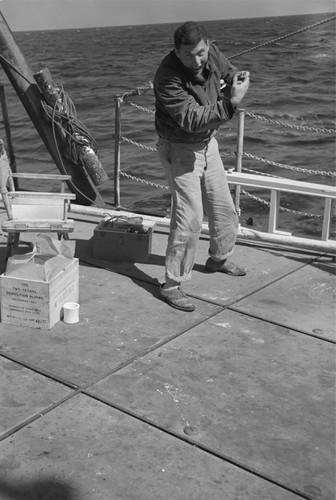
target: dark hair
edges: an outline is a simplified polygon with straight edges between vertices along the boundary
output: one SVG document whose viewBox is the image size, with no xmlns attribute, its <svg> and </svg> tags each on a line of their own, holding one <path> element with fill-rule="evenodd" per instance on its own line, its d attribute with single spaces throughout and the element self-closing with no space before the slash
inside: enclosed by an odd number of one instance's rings
<svg viewBox="0 0 336 500">
<path fill-rule="evenodd" d="M 199 23 L 189 21 L 185 23 L 178 28 L 177 29 L 174 34 L 174 43 L 176 50 L 180 49 L 181 45 L 196 45 L 202 40 L 207 41 L 208 37 L 205 29 L 203 25 L 197 24 Z"/>
</svg>

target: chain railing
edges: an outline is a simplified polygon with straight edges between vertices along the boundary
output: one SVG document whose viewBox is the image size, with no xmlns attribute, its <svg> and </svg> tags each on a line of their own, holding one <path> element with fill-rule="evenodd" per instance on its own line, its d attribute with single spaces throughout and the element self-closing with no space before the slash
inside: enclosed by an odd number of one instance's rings
<svg viewBox="0 0 336 500">
<path fill-rule="evenodd" d="M 288 123 L 290 122 L 283 122 L 274 120 L 267 117 L 255 114 L 250 112 L 246 112 L 247 116 L 263 121 L 270 124 L 288 128 L 293 129 L 295 129 L 308 132 L 320 133 L 335 134 L 336 130 L 334 129 L 321 128 L 317 128 L 299 125 Z"/>
<path fill-rule="evenodd" d="M 242 152 L 242 156 L 269 165 L 280 168 L 307 174 L 335 178 L 336 176 L 336 172 L 321 170 L 316 170 L 293 166 L 277 162 L 243 151 Z M 297 125 L 287 122 L 283 122 L 274 120 L 265 116 L 258 115 L 254 113 L 244 110 L 245 117 L 246 116 L 253 119 L 261 120 L 273 125 L 289 128 L 293 128 L 307 132 L 332 134 L 336 134 L 336 129 L 318 128 Z M 156 152 L 156 148 L 148 146 L 126 136 L 119 134 L 119 140 L 144 150 L 152 152 Z M 154 110 L 139 105 L 131 101 L 122 100 L 123 103 L 129 105 L 135 109 L 154 116 Z M 232 157 L 237 155 L 237 151 L 231 151 L 229 152 L 222 152 L 221 157 L 230 156 Z M 133 179 L 143 183 L 143 180 L 132 175 Z M 259 172 L 257 173 L 261 175 L 272 175 L 267 173 Z M 141 88 L 141 90 L 152 88 L 150 86 Z M 120 171 L 120 175 L 126 177 L 125 173 Z M 243 168 L 244 171 L 253 171 L 248 169 Z M 136 95 L 140 95 L 138 88 Z M 239 133 L 237 137 L 241 137 Z"/>
<path fill-rule="evenodd" d="M 289 165 L 281 163 L 252 154 L 243 150 L 244 124 L 245 116 L 250 119 L 259 120 L 268 123 L 273 126 L 279 126 L 311 133 L 326 134 L 336 133 L 336 129 L 317 127 L 309 127 L 275 120 L 266 116 L 262 116 L 245 110 L 239 110 L 238 115 L 238 126 L 236 150 L 222 152 L 221 156 L 231 157 L 235 158 L 235 172 L 248 172 L 262 176 L 272 177 L 275 179 L 282 179 L 277 176 L 267 173 L 247 168 L 242 165 L 243 158 L 254 160 L 258 162 L 282 169 L 312 175 L 321 176 L 332 178 L 336 178 L 336 172 L 322 170 L 316 170 Z M 120 146 L 122 142 L 151 153 L 156 153 L 156 148 L 143 144 L 139 141 L 132 139 L 121 133 L 121 105 L 125 104 L 137 111 L 153 116 L 155 111 L 146 107 L 133 102 L 129 99 L 130 97 L 143 94 L 152 88 L 152 84 L 150 83 L 144 87 L 133 90 L 115 97 L 116 107 L 115 152 L 115 194 L 114 198 L 116 207 L 120 206 L 120 178 L 122 177 L 153 187 L 165 190 L 169 190 L 168 186 L 164 185 L 132 175 L 122 171 L 120 165 Z M 237 212 L 240 216 L 240 196 L 242 195 L 250 198 L 273 211 L 277 210 L 315 219 L 323 220 L 326 216 L 326 212 L 322 215 L 305 212 L 278 205 L 276 209 L 272 206 L 272 200 L 268 201 L 249 192 L 236 183 L 234 187 L 234 200 Z M 332 220 L 329 213 L 330 220 Z"/>
</svg>

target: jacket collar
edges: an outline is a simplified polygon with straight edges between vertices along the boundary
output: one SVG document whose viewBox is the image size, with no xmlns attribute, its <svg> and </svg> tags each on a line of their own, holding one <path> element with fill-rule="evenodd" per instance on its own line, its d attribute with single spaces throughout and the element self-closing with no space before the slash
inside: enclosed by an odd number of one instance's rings
<svg viewBox="0 0 336 500">
<path fill-rule="evenodd" d="M 211 55 L 209 50 L 209 56 L 202 73 L 198 75 L 194 75 L 189 69 L 185 67 L 177 56 L 174 49 L 173 49 L 170 54 L 174 65 L 176 65 L 180 73 L 188 80 L 195 85 L 203 85 L 208 78 L 211 72 Z"/>
</svg>

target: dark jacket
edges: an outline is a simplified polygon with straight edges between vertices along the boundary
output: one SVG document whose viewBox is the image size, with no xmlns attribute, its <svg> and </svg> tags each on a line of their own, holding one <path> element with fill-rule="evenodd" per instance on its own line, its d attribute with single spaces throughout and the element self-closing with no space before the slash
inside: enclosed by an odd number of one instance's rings
<svg viewBox="0 0 336 500">
<path fill-rule="evenodd" d="M 228 61 L 214 44 L 210 43 L 208 60 L 203 71 L 203 77 L 195 76 L 180 61 L 173 50 L 163 59 L 156 73 L 154 81 L 155 105 L 156 109 L 155 118 L 156 131 L 160 137 L 176 142 L 185 142 L 192 143 L 206 141 L 213 135 L 222 123 L 232 118 L 234 112 L 229 96 L 224 96 L 220 91 L 220 79 L 231 85 L 234 74 L 239 70 Z"/>
</svg>

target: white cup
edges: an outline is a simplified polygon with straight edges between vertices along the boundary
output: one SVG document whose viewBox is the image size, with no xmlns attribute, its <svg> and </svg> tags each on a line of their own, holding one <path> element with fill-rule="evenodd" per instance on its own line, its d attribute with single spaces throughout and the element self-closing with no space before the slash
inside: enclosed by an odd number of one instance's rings
<svg viewBox="0 0 336 500">
<path fill-rule="evenodd" d="M 68 302 L 63 305 L 63 313 L 64 311 L 63 321 L 68 324 L 73 324 L 78 322 L 79 320 L 79 304 L 75 302 Z"/>
</svg>

